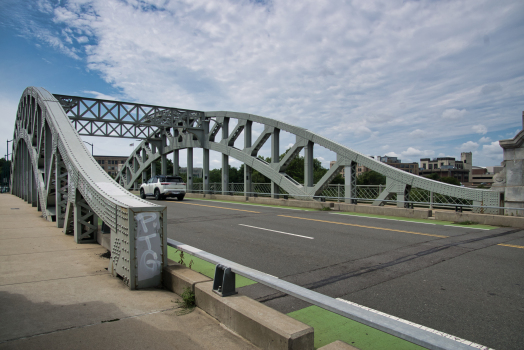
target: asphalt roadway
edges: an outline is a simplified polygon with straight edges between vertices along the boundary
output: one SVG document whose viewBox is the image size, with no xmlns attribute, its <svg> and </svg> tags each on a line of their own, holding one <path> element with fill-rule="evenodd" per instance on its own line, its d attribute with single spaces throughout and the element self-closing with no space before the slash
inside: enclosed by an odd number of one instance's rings
<svg viewBox="0 0 524 350">
<path fill-rule="evenodd" d="M 496 349 L 524 349 L 524 230 L 512 228 L 476 229 L 466 226 L 447 226 L 397 220 L 388 220 L 340 214 L 336 212 L 296 210 L 185 198 L 182 202 L 174 200 L 161 201 L 168 209 L 168 236 L 181 242 L 335 298 L 341 298 Z M 309 304 L 259 284 L 239 288 L 240 292 L 284 313 L 305 308 Z"/>
</svg>

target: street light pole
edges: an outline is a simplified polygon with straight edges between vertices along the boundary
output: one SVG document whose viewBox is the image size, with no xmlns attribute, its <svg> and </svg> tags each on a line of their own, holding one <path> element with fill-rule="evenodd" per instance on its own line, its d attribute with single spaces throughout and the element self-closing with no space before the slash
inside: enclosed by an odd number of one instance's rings
<svg viewBox="0 0 524 350">
<path fill-rule="evenodd" d="M 94 155 L 93 152 L 93 144 L 86 141 L 83 141 L 83 142 L 88 144 L 91 145 L 92 149 L 92 157 Z"/>
<path fill-rule="evenodd" d="M 5 160 L 6 158 L 6 161 L 10 160 L 8 159 L 9 153 L 9 142 L 11 142 L 14 140 L 7 140 L 7 151 L 6 149 L 7 154 Z"/>
</svg>

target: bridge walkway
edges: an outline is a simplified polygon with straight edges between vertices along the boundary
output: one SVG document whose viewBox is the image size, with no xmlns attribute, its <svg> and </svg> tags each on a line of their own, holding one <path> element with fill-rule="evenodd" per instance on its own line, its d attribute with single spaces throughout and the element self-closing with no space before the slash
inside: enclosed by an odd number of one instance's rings
<svg viewBox="0 0 524 350">
<path fill-rule="evenodd" d="M 157 349 L 257 349 L 251 343 L 227 330 L 214 319 L 198 308 L 189 314 L 181 315 L 179 304 L 174 301 L 181 299 L 176 294 L 160 289 L 129 290 L 120 279 L 112 277 L 106 270 L 109 260 L 101 256 L 107 250 L 98 244 L 76 244 L 71 236 L 64 235 L 55 223 L 45 221 L 34 207 L 14 195 L 0 194 L 0 349 L 94 349 L 98 348 Z"/>
</svg>

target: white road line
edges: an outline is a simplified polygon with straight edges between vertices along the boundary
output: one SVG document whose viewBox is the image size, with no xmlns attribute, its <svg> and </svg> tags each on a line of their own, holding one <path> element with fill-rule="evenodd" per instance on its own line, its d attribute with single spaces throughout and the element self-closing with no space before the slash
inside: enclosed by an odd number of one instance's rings
<svg viewBox="0 0 524 350">
<path fill-rule="evenodd" d="M 270 208 L 299 211 L 310 211 L 312 210 L 302 209 L 288 208 L 284 207 L 267 205 L 251 204 L 239 203 L 222 201 L 218 200 L 206 200 L 194 198 L 191 198 L 191 199 L 203 201 L 211 202 L 218 202 L 222 203 L 238 205 L 251 206 Z"/>
<path fill-rule="evenodd" d="M 337 213 L 331 213 L 329 214 L 337 215 L 350 216 L 364 218 L 378 219 L 385 220 L 399 221 L 415 223 L 431 225 L 436 225 L 438 224 L 431 223 L 427 223 L 415 221 L 411 221 L 399 219 L 383 218 L 367 216 L 356 215 Z"/>
<path fill-rule="evenodd" d="M 288 235 L 295 236 L 308 239 L 313 239 L 315 238 L 311 237 L 300 235 L 279 231 L 263 228 L 251 226 L 249 225 L 240 224 L 238 225 L 243 226 L 257 229 L 269 231 L 279 233 Z"/>
<path fill-rule="evenodd" d="M 407 324 L 427 331 L 456 341 L 470 346 L 474 348 L 486 350 L 494 350 L 488 347 L 457 337 L 437 330 L 421 325 L 396 317 L 392 315 L 381 312 L 353 302 L 339 298 L 335 298 L 338 300 L 357 307 L 366 310 Z"/>
<path fill-rule="evenodd" d="M 478 228 L 472 227 L 468 227 L 468 225 L 442 225 L 431 223 L 427 223 L 415 221 L 404 220 L 400 219 L 382 218 L 366 216 L 355 215 L 338 213 L 331 213 L 329 214 L 337 215 L 350 216 L 364 218 L 378 219 L 385 220 L 399 221 L 406 222 L 421 224 L 434 225 L 450 227 L 462 228 L 480 230 L 491 230 L 489 229 Z"/>
</svg>

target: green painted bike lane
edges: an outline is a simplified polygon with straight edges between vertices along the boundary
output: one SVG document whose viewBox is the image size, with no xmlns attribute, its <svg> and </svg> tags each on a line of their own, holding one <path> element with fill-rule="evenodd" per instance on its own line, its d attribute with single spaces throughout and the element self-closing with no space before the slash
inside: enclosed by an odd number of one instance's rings
<svg viewBox="0 0 524 350">
<path fill-rule="evenodd" d="M 423 349 L 424 348 L 391 335 L 321 308 L 316 306 L 310 306 L 287 314 L 289 316 L 314 328 L 314 345 L 316 349 L 335 341 L 340 340 L 352 345 L 357 348 L 363 350 L 399 350 L 404 349 L 408 350 Z M 206 261 L 186 253 L 181 257 L 180 251 L 172 247 L 168 247 L 168 258 L 187 266 L 191 265 L 191 269 L 211 278 L 214 278 L 215 265 Z M 258 283 L 242 276 L 236 275 L 236 288 L 239 288 Z"/>
</svg>

